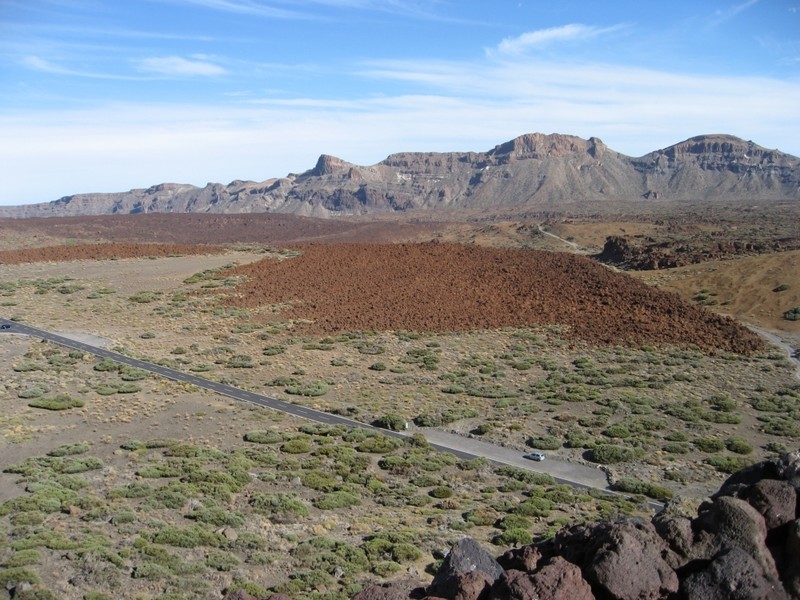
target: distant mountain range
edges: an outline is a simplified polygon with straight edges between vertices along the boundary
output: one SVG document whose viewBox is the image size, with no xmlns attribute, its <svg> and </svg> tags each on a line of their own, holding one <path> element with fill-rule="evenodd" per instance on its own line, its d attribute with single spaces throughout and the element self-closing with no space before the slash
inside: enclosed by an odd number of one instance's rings
<svg viewBox="0 0 800 600">
<path fill-rule="evenodd" d="M 303 173 L 259 182 L 237 180 L 226 185 L 211 183 L 203 187 L 168 183 L 117 193 L 77 194 L 46 203 L 0 208 L 0 217 L 84 216 L 88 215 L 203 212 L 216 213 L 276 212 L 321 217 L 405 211 L 410 209 L 483 208 L 520 205 L 544 210 L 555 209 L 564 204 L 624 200 L 657 201 L 714 200 L 800 200 L 800 158 L 727 135 L 701 135 L 635 159 L 614 151 L 597 138 L 584 139 L 568 135 L 525 134 L 486 152 L 398 153 L 373 166 L 360 166 L 323 154 L 314 168 Z"/>
</svg>

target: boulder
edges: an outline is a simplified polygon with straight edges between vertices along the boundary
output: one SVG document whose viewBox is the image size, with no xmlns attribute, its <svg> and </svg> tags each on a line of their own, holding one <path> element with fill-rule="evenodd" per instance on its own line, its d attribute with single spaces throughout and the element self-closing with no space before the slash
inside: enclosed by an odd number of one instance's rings
<svg viewBox="0 0 800 600">
<path fill-rule="evenodd" d="M 484 574 L 486 581 L 489 586 L 493 585 L 495 581 L 501 577 L 504 571 L 500 565 L 478 542 L 471 538 L 464 538 L 454 544 L 427 590 L 428 595 L 439 596 L 453 600 L 462 588 L 461 577 L 466 574 L 476 572 Z M 477 579 L 473 578 L 463 585 L 472 585 Z"/>
<path fill-rule="evenodd" d="M 652 525 L 631 521 L 626 521 L 607 529 L 605 538 L 597 548 L 593 561 L 584 567 L 584 574 L 588 580 L 604 589 L 614 598 L 620 600 L 656 600 L 678 590 L 679 582 L 676 573 L 663 558 L 669 551 L 667 543 L 657 535 Z"/>
<path fill-rule="evenodd" d="M 389 582 L 379 585 L 373 585 L 366 587 L 360 592 L 354 596 L 352 600 L 407 600 L 410 598 L 419 598 L 422 594 L 422 584 L 416 580 L 410 579 L 402 579 Z"/>
<path fill-rule="evenodd" d="M 686 600 L 789 600 L 789 596 L 785 591 L 778 580 L 765 574 L 760 564 L 744 550 L 738 547 L 731 547 L 719 554 L 705 569 L 688 575 L 681 583 L 681 593 Z"/>
<path fill-rule="evenodd" d="M 756 483 L 747 490 L 745 498 L 764 518 L 767 529 L 771 530 L 787 524 L 795 520 L 797 505 L 797 494 L 794 487 L 786 481 L 765 479 Z"/>
<path fill-rule="evenodd" d="M 536 569 L 540 561 L 549 555 L 546 551 L 544 544 L 524 546 L 508 550 L 498 559 L 498 563 L 506 570 L 532 571 Z"/>
<path fill-rule="evenodd" d="M 800 558 L 800 522 L 800 518 L 789 527 L 784 550 L 784 554 L 788 559 L 781 573 L 785 588 L 792 594 L 794 598 L 800 598 Z"/>
<path fill-rule="evenodd" d="M 596 600 L 588 583 L 583 577 L 579 568 L 575 565 L 559 557 L 555 557 L 535 573 L 516 570 L 508 570 L 496 584 L 492 592 L 492 598 L 508 600 L 529 600 L 535 598 L 551 600 Z"/>
<path fill-rule="evenodd" d="M 767 528 L 763 516 L 758 511 L 745 501 L 727 496 L 716 499 L 709 509 L 698 517 L 698 522 L 701 527 L 720 538 L 723 546 L 734 546 L 739 548 L 755 559 L 757 563 L 761 565 L 767 575 L 777 579 L 777 569 L 773 558 L 766 545 Z"/>
</svg>

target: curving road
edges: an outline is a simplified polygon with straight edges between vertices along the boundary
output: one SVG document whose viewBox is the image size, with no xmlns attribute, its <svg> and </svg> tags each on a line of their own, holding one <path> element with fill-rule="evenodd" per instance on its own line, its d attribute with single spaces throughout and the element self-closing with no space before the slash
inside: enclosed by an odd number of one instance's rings
<svg viewBox="0 0 800 600">
<path fill-rule="evenodd" d="M 779 348 L 786 353 L 788 358 L 795 366 L 795 377 L 800 380 L 800 350 L 794 348 L 789 344 L 785 342 L 778 336 L 768 331 L 749 324 L 746 326 L 752 331 Z"/>
<path fill-rule="evenodd" d="M 374 430 L 395 438 L 406 439 L 414 432 L 422 433 L 434 449 L 451 453 L 462 459 L 484 458 L 496 464 L 515 466 L 538 472 L 550 474 L 558 482 L 581 488 L 593 488 L 609 491 L 606 475 L 602 470 L 584 465 L 550 458 L 537 463 L 524 459 L 519 451 L 435 429 L 414 429 L 403 432 L 396 432 L 378 428 L 340 416 L 327 413 L 207 379 L 166 367 L 137 359 L 60 335 L 16 322 L 0 318 L 0 333 L 19 334 L 38 338 L 151 372 L 165 378 L 190 384 L 241 401 L 282 412 L 319 423 Z M 652 502 L 652 508 L 661 508 L 660 504 Z"/>
</svg>

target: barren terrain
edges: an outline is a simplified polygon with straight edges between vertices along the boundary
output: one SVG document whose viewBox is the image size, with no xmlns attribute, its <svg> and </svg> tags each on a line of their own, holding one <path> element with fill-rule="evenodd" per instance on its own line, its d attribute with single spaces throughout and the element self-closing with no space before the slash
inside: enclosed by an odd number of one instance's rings
<svg viewBox="0 0 800 600">
<path fill-rule="evenodd" d="M 795 253 L 777 253 L 646 273 L 654 284 L 681 292 L 684 300 L 578 256 L 540 253 L 530 247 L 572 248 L 540 233 L 535 220 L 323 222 L 299 219 L 305 228 L 293 229 L 283 216 L 189 216 L 191 227 L 179 228 L 181 215 L 0 222 L 2 249 L 32 248 L 0 259 L 0 314 L 46 329 L 104 337 L 116 350 L 364 422 L 403 423 L 470 436 L 519 451 L 539 448 L 552 457 L 602 467 L 626 495 L 602 499 L 520 473 L 460 462 L 413 444 L 400 446 L 302 422 L 71 353 L 59 347 L 15 336 L 0 336 L 0 456 L 0 580 L 34 576 L 61 599 L 82 598 L 91 591 L 134 597 L 218 597 L 231 587 L 289 593 L 294 598 L 348 599 L 362 584 L 408 574 L 425 579 L 440 550 L 466 533 L 501 549 L 553 534 L 563 524 L 648 511 L 638 491 L 698 504 L 731 470 L 796 446 L 800 435 L 800 390 L 787 357 L 711 311 L 726 311 L 791 335 L 795 322 L 782 323 L 776 312 L 796 301 Z M 590 252 L 603 227 L 631 229 L 638 221 L 621 218 L 608 225 L 587 218 L 578 225 L 553 220 L 542 227 Z M 130 245 L 148 240 L 175 244 L 248 242 L 225 250 Z M 363 240 L 401 242 L 438 240 L 479 242 L 482 246 L 441 243 L 364 245 Z M 127 246 L 81 246 L 78 241 L 126 241 Z M 48 410 L 62 394 L 74 402 L 63 410 Z M 642 223 L 636 233 L 665 232 L 661 225 Z M 706 287 L 706 303 L 693 299 Z M 324 239 L 337 245 L 307 244 Z"/>
</svg>

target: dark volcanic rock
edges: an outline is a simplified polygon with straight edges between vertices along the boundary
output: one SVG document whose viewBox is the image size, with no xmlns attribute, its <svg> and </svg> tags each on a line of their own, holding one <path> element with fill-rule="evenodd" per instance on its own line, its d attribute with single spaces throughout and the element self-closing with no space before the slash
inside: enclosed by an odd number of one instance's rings
<svg viewBox="0 0 800 600">
<path fill-rule="evenodd" d="M 746 494 L 746 499 L 764 518 L 767 529 L 773 529 L 787 524 L 795 520 L 797 509 L 797 493 L 792 485 L 784 481 L 764 479 L 758 482 L 749 488 Z"/>
<path fill-rule="evenodd" d="M 399 580 L 388 582 L 382 585 L 375 585 L 367 587 L 356 595 L 352 600 L 406 600 L 421 597 L 423 590 L 423 586 L 419 581 L 408 579 Z"/>
<path fill-rule="evenodd" d="M 560 557 L 556 557 L 535 573 L 528 573 L 516 570 L 508 570 L 496 584 L 492 594 L 493 598 L 501 598 L 511 600 L 526 600 L 537 598 L 552 600 L 595 600 L 590 586 L 583 577 L 578 567 Z"/>
<path fill-rule="evenodd" d="M 639 520 L 625 520 L 593 526 L 578 526 L 557 534 L 554 543 L 557 553 L 580 567 L 584 576 L 596 590 L 601 590 L 606 596 L 620 600 L 657 600 L 677 591 L 679 583 L 677 575 L 664 558 L 670 553 L 669 545 L 658 535 L 653 525 Z"/>
<path fill-rule="evenodd" d="M 766 545 L 767 529 L 763 516 L 754 508 L 746 502 L 737 498 L 725 496 L 716 500 L 711 507 L 700 516 L 698 520 L 702 527 L 719 538 L 722 546 L 733 546 L 742 549 L 760 565 L 768 575 L 777 578 L 777 569 L 773 558 Z"/>
<path fill-rule="evenodd" d="M 472 590 L 481 585 L 480 578 L 472 575 L 462 583 L 462 576 L 477 573 L 483 574 L 486 589 L 502 576 L 504 570 L 494 558 L 477 542 L 471 538 L 464 538 L 454 545 L 428 589 L 428 594 L 453 599 L 460 593 L 466 593 L 465 586 Z"/>
<path fill-rule="evenodd" d="M 681 592 L 687 600 L 787 600 L 791 597 L 785 592 L 779 581 L 764 574 L 763 570 L 756 560 L 742 549 L 734 547 L 721 553 L 703 570 L 688 576 L 681 584 Z"/>
</svg>

